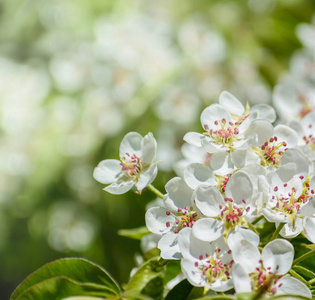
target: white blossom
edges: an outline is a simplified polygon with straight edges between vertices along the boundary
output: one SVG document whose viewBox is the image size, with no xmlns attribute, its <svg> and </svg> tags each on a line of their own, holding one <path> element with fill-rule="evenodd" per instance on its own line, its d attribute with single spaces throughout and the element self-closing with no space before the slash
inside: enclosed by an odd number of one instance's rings
<svg viewBox="0 0 315 300">
<path fill-rule="evenodd" d="M 122 194 L 128 191 L 135 186 L 140 193 L 146 186 L 147 186 L 153 182 L 157 174 L 157 164 L 153 161 L 155 160 L 157 143 L 151 132 L 144 137 L 142 137 L 139 133 L 133 132 L 129 132 L 123 139 L 120 145 L 120 160 L 109 159 L 101 161 L 94 171 L 93 175 L 96 180 L 104 184 L 109 184 L 104 190 L 113 194 Z"/>
</svg>

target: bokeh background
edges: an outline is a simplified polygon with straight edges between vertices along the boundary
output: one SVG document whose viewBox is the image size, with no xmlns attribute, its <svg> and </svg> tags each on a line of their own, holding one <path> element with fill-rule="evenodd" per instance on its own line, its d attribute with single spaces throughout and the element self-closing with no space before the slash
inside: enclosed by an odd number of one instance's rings
<svg viewBox="0 0 315 300">
<path fill-rule="evenodd" d="M 315 7 L 314 0 L 162 0 L 158 1 L 124 0 L 9 0 L 0 2 L 0 291 L 1 299 L 8 299 L 13 290 L 26 276 L 45 263 L 61 257 L 78 256 L 87 258 L 103 266 L 121 283 L 126 282 L 135 263 L 135 254 L 141 251 L 139 241 L 116 235 L 119 229 L 144 226 L 145 205 L 156 198 L 147 190 L 140 196 L 131 192 L 121 196 L 114 196 L 102 191 L 103 186 L 92 178 L 93 169 L 102 159 L 113 158 L 118 159 L 119 144 L 124 135 L 130 131 L 137 131 L 143 135 L 152 131 L 158 142 L 159 173 L 154 185 L 164 192 L 164 185 L 175 174 L 173 168 L 176 161 L 182 158 L 181 148 L 183 134 L 193 130 L 200 131 L 199 115 L 203 108 L 215 101 L 223 90 L 227 90 L 245 103 L 272 103 L 273 90 L 280 78 L 290 72 L 292 55 L 304 47 L 297 34 L 296 27 L 302 23 L 312 23 Z"/>
</svg>

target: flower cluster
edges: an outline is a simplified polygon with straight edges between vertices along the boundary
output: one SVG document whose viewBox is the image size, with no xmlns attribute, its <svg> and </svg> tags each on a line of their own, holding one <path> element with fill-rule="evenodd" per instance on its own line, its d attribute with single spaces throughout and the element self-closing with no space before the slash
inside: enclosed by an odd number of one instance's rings
<svg viewBox="0 0 315 300">
<path fill-rule="evenodd" d="M 292 266 L 294 255 L 294 248 L 288 239 L 303 234 L 310 243 L 315 243 L 315 191 L 314 154 L 306 155 L 314 150 L 315 123 L 314 112 L 309 112 L 299 123 L 307 134 L 300 140 L 300 131 L 284 124 L 274 125 L 276 114 L 272 107 L 265 104 L 246 106 L 225 90 L 220 96 L 218 104 L 213 104 L 204 109 L 201 115 L 202 133 L 189 132 L 183 138 L 192 149 L 196 149 L 192 162 L 183 164 L 184 168 L 180 175 L 169 180 L 165 186 L 166 194 L 157 193 L 163 200 L 148 209 L 145 216 L 146 225 L 158 241 L 156 245 L 160 250 L 160 256 L 166 260 L 180 260 L 182 273 L 192 285 L 209 289 L 217 293 L 234 289 L 236 293 L 255 291 L 267 295 L 291 294 L 311 298 L 311 292 L 305 283 L 287 274 Z M 157 166 L 154 162 L 156 147 L 156 143 L 151 133 L 143 137 L 134 132 L 126 135 L 120 146 L 121 161 L 111 160 L 102 161 L 94 172 L 94 177 L 99 181 L 110 185 L 104 190 L 117 194 L 125 192 L 135 186 L 138 192 L 147 187 L 154 191 L 151 184 L 157 174 Z M 276 229 L 261 238 L 257 233 L 269 223 Z M 302 150 L 308 146 L 310 151 Z"/>
</svg>

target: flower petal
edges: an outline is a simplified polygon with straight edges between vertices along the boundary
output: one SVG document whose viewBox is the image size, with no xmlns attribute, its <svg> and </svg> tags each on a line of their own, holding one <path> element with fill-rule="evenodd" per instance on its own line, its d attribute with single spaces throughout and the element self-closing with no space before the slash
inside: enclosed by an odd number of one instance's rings
<svg viewBox="0 0 315 300">
<path fill-rule="evenodd" d="M 251 113 L 256 111 L 258 112 L 257 119 L 263 119 L 267 120 L 272 123 L 276 120 L 276 114 L 274 108 L 269 105 L 265 104 L 257 104 L 252 107 L 251 108 Z"/>
<path fill-rule="evenodd" d="M 182 258 L 179 247 L 178 242 L 178 234 L 172 233 L 174 232 L 170 232 L 166 234 L 162 236 L 162 237 L 158 243 L 158 247 L 161 251 L 161 254 L 160 254 L 163 259 L 173 259 L 177 260 Z"/>
<path fill-rule="evenodd" d="M 120 164 L 120 161 L 112 159 L 108 159 L 100 162 L 96 168 L 94 169 L 93 176 L 96 180 L 104 184 L 109 184 L 114 182 L 119 178 L 119 174 L 121 173 L 122 168 Z"/>
<path fill-rule="evenodd" d="M 104 188 L 104 190 L 112 194 L 121 194 L 125 193 L 131 189 L 134 185 L 135 184 L 134 181 L 130 180 L 126 181 L 122 180 L 123 181 L 119 181 L 115 182 L 108 186 Z"/>
<path fill-rule="evenodd" d="M 185 181 L 178 177 L 174 177 L 166 183 L 165 188 L 167 192 L 167 194 L 164 199 L 165 205 L 170 209 L 176 212 L 178 208 L 191 207 L 192 203 L 192 195 L 193 191 L 189 188 Z"/>
<path fill-rule="evenodd" d="M 192 260 L 184 258 L 184 259 L 181 260 L 181 267 L 182 271 L 189 282 L 194 286 L 205 286 L 206 282 L 202 273 L 199 269 L 194 266 L 194 262 Z"/>
<path fill-rule="evenodd" d="M 167 212 L 167 209 L 160 207 L 152 207 L 146 212 L 145 217 L 146 225 L 149 230 L 153 233 L 158 234 L 164 234 L 170 232 L 171 229 L 173 224 L 175 224 L 176 218 L 171 212 L 168 216 Z M 169 222 L 170 226 L 166 226 L 167 222 Z"/>
<path fill-rule="evenodd" d="M 194 236 L 203 241 L 205 241 L 209 242 L 214 241 L 221 237 L 224 231 L 224 227 L 223 223 L 217 220 L 210 218 L 205 218 L 197 220 L 192 229 L 192 234 L 193 232 Z"/>
<path fill-rule="evenodd" d="M 275 239 L 267 244 L 262 251 L 262 258 L 265 269 L 270 268 L 270 271 L 279 275 L 286 274 L 291 268 L 294 256 L 294 249 L 291 243 L 286 240 L 282 239 Z"/>
<path fill-rule="evenodd" d="M 204 184 L 215 185 L 216 183 L 213 172 L 212 172 L 210 168 L 202 164 L 198 163 L 192 163 L 185 168 L 184 173 L 184 177 L 185 181 L 188 185 L 190 188 L 194 189 L 198 186 L 202 184 Z"/>
<path fill-rule="evenodd" d="M 249 229 L 246 229 L 241 227 L 237 230 L 233 230 L 228 236 L 227 241 L 230 248 L 232 249 L 239 240 L 243 239 L 247 240 L 257 247 L 259 246 L 260 239 L 258 235 L 256 233 Z"/>
<path fill-rule="evenodd" d="M 259 264 L 260 257 L 260 253 L 257 246 L 247 240 L 243 239 L 236 242 L 231 245 L 232 255 L 234 259 L 235 263 L 237 263 L 241 265 L 244 270 L 248 273 L 252 273 Z"/>
<path fill-rule="evenodd" d="M 142 152 L 141 145 L 143 137 L 138 133 L 136 132 L 128 132 L 130 133 L 126 134 L 122 141 L 120 145 L 120 157 L 126 157 L 126 155 L 127 153 L 131 155 L 135 154 L 136 155 L 140 158 L 142 156 Z"/>
<path fill-rule="evenodd" d="M 287 276 L 280 279 L 277 284 L 276 296 L 279 295 L 295 295 L 308 298 L 312 298 L 312 296 L 311 292 L 307 286 L 303 283 L 297 279 L 291 276 Z"/>
<path fill-rule="evenodd" d="M 216 187 L 212 187 L 207 185 L 199 185 L 195 191 L 194 196 L 195 201 L 196 205 L 201 212 L 206 216 L 211 217 L 216 217 L 220 215 L 221 211 L 220 205 L 224 206 L 226 204 L 225 203 L 222 196 L 220 192 Z"/>
<path fill-rule="evenodd" d="M 304 221 L 304 230 L 307 238 L 314 244 L 315 244 L 315 229 L 314 231 L 315 225 L 315 217 L 311 218 L 305 218 Z"/>
<path fill-rule="evenodd" d="M 238 293 L 243 293 L 250 292 L 252 291 L 251 280 L 248 273 L 243 269 L 241 264 L 235 263 L 231 271 L 235 290 Z"/>
<path fill-rule="evenodd" d="M 224 91 L 220 94 L 219 99 L 219 103 L 231 113 L 235 115 L 240 116 L 244 114 L 245 110 L 245 109 L 242 103 L 235 97 L 230 93 L 226 91 Z"/>
<path fill-rule="evenodd" d="M 244 204 L 244 200 L 247 204 L 249 204 L 252 198 L 253 192 L 253 186 L 251 181 L 247 173 L 243 171 L 238 171 L 231 176 L 226 186 L 225 193 L 226 197 L 231 198 L 233 199 L 235 203 L 239 204 Z"/>
<path fill-rule="evenodd" d="M 158 169 L 156 164 L 153 164 L 147 169 L 140 174 L 138 182 L 137 181 L 136 186 L 138 191 L 142 191 L 145 187 L 152 183 L 156 177 L 158 172 Z"/>
<path fill-rule="evenodd" d="M 219 104 L 212 104 L 203 110 L 200 117 L 203 128 L 208 131 L 208 129 L 215 129 L 214 130 L 218 127 L 214 123 L 215 121 L 219 121 L 223 119 L 224 119 L 228 122 L 232 121 L 232 119 L 225 107 Z M 207 130 L 205 127 L 207 124 L 208 128 Z"/>
<path fill-rule="evenodd" d="M 151 132 L 150 131 L 142 140 L 141 147 L 142 151 L 143 163 L 148 164 L 150 164 L 155 160 L 156 154 L 157 143 Z"/>
<path fill-rule="evenodd" d="M 187 132 L 183 138 L 183 140 L 192 145 L 199 147 L 201 147 L 201 141 L 205 136 L 202 134 L 194 132 Z"/>
</svg>

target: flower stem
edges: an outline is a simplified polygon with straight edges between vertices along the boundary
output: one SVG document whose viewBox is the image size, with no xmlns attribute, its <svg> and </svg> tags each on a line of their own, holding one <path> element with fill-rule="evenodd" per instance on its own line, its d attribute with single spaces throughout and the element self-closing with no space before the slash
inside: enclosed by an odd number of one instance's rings
<svg viewBox="0 0 315 300">
<path fill-rule="evenodd" d="M 271 237 L 270 241 L 271 241 L 277 238 L 279 234 L 279 233 L 285 224 L 286 223 L 280 223 L 278 227 L 277 227 L 275 231 Z"/>
<path fill-rule="evenodd" d="M 303 260 L 305 260 L 305 259 L 314 255 L 315 255 L 315 249 L 313 250 L 312 250 L 302 255 L 296 259 L 294 260 L 292 265 L 293 265 L 297 264 Z"/>
<path fill-rule="evenodd" d="M 147 186 L 150 191 L 151 191 L 157 196 L 162 199 L 164 198 L 164 195 L 157 189 L 152 185 L 151 184 Z"/>
</svg>

